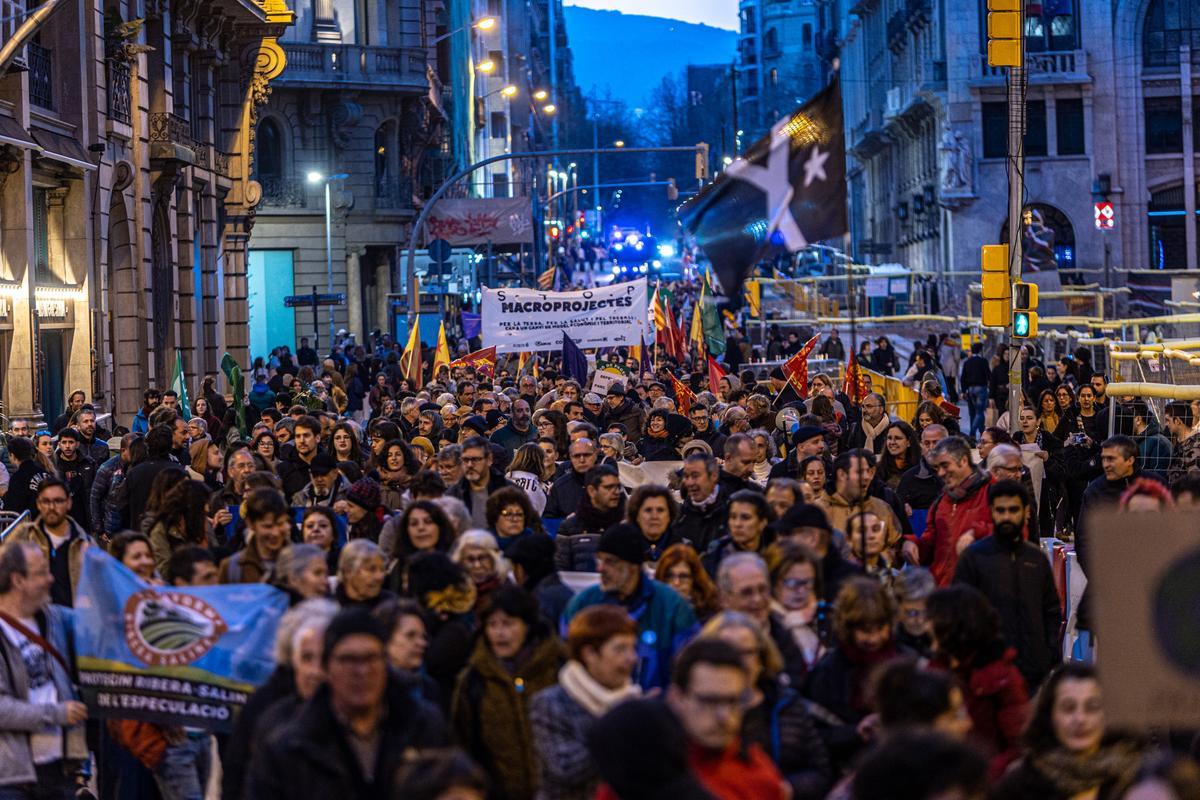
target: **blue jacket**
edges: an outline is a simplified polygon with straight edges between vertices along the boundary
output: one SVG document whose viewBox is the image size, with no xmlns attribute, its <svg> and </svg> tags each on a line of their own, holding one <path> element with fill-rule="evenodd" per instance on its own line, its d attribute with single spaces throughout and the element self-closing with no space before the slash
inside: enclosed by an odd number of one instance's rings
<svg viewBox="0 0 1200 800">
<path fill-rule="evenodd" d="M 563 615 L 562 628 L 564 638 L 571 619 L 583 609 L 593 605 L 610 604 L 623 606 L 638 625 L 638 651 L 640 662 L 636 678 L 644 690 L 668 687 L 673 658 L 700 629 L 691 606 L 677 593 L 667 585 L 643 576 L 638 587 L 627 600 L 621 601 L 615 594 L 606 592 L 600 586 L 593 586 L 576 595 L 568 605 Z"/>
<path fill-rule="evenodd" d="M 134 418 L 130 429 L 132 433 L 137 433 L 146 434 L 149 429 L 148 417 L 145 412 L 145 408 L 141 408 L 136 414 Z"/>
</svg>

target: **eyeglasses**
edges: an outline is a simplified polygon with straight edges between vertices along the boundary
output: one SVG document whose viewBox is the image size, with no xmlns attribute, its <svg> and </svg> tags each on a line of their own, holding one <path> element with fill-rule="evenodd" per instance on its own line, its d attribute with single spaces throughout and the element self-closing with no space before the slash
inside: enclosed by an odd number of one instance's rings
<svg viewBox="0 0 1200 800">
<path fill-rule="evenodd" d="M 40 505 L 59 506 L 67 504 L 69 502 L 69 498 L 38 498 L 36 502 Z"/>
<path fill-rule="evenodd" d="M 780 580 L 780 586 L 785 589 L 792 591 L 803 589 L 808 589 L 812 587 L 814 583 L 814 579 L 789 579 Z"/>
<path fill-rule="evenodd" d="M 472 464 L 484 462 L 486 458 L 482 456 L 477 456 L 475 457 L 463 455 L 461 459 L 462 462 L 468 464 Z"/>
<path fill-rule="evenodd" d="M 712 712 L 724 711 L 728 712 L 735 711 L 744 707 L 748 704 L 750 697 L 749 691 L 734 695 L 714 695 L 689 693 L 687 698 L 705 710 Z"/>
<path fill-rule="evenodd" d="M 524 512 L 520 510 L 505 510 L 500 513 L 500 517 L 511 518 L 524 518 Z"/>
</svg>

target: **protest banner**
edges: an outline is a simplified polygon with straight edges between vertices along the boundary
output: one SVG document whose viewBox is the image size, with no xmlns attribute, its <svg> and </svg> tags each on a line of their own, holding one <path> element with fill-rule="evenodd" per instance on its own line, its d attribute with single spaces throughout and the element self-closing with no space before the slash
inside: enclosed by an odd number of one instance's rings
<svg viewBox="0 0 1200 800">
<path fill-rule="evenodd" d="M 427 240 L 444 239 L 454 246 L 503 245 L 532 243 L 534 231 L 531 205 L 528 197 L 490 198 L 444 199 L 438 201 L 431 210 L 425 224 Z"/>
<path fill-rule="evenodd" d="M 269 677 L 274 668 L 273 645 L 279 621 L 288 606 L 287 596 L 264 583 L 197 587 L 166 587 L 149 585 L 96 546 L 86 550 L 75 605 L 76 663 L 81 694 L 93 717 L 131 719 L 227 732 L 250 694 Z"/>
<path fill-rule="evenodd" d="M 622 372 L 610 367 L 607 367 L 594 373 L 590 392 L 591 391 L 605 398 L 614 383 L 624 381 L 625 376 Z"/>
<path fill-rule="evenodd" d="M 484 289 L 482 304 L 482 335 L 484 347 L 495 346 L 499 353 L 560 350 L 565 332 L 580 349 L 640 345 L 647 322 L 647 280 L 640 279 L 632 282 L 572 292 L 544 292 L 534 289 Z"/>
<path fill-rule="evenodd" d="M 1200 542 L 1197 538 L 1194 513 L 1185 511 L 1119 513 L 1110 511 L 1095 514 L 1089 519 L 1089 561 L 1088 592 L 1095 620 L 1097 671 L 1104 689 L 1107 724 L 1116 729 L 1193 728 L 1200 717 L 1200 638 L 1196 634 L 1196 610 L 1200 605 Z"/>
</svg>

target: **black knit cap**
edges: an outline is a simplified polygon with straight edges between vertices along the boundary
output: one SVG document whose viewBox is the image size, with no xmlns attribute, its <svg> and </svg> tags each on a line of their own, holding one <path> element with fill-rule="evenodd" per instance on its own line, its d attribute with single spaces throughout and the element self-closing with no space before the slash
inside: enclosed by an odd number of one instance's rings
<svg viewBox="0 0 1200 800">
<path fill-rule="evenodd" d="M 821 529 L 831 533 L 832 529 L 826 515 L 822 509 L 814 505 L 802 503 L 798 503 L 790 508 L 776 521 L 770 524 L 770 529 L 780 534 L 786 534 L 796 529 L 805 527 Z"/>
<path fill-rule="evenodd" d="M 645 543 L 642 535 L 634 526 L 628 523 L 617 523 L 606 530 L 601 537 L 597 549 L 597 553 L 606 553 L 628 563 L 641 565 L 645 560 Z"/>
<path fill-rule="evenodd" d="M 371 636 L 379 640 L 381 644 L 387 645 L 387 631 L 384 624 L 363 607 L 352 606 L 338 612 L 325 630 L 322 655 L 323 663 L 327 663 L 334 649 L 340 641 L 352 635 L 363 634 Z"/>
</svg>

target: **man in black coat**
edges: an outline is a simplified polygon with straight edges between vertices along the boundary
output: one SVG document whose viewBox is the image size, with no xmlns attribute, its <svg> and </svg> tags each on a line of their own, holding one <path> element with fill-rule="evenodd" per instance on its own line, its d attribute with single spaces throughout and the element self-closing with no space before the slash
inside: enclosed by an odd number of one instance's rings
<svg viewBox="0 0 1200 800">
<path fill-rule="evenodd" d="M 590 439 L 582 438 L 571 442 L 568 451 L 570 469 L 553 482 L 542 517 L 548 519 L 563 519 L 578 509 L 584 496 L 587 473 L 597 464 L 597 447 Z"/>
<path fill-rule="evenodd" d="M 382 624 L 363 609 L 353 608 L 340 611 L 326 630 L 322 657 L 328 679 L 299 711 L 290 724 L 274 729 L 252 754 L 245 794 L 246 800 L 327 800 L 331 798 L 391 798 L 395 776 L 410 751 L 449 746 L 450 738 L 442 715 L 386 667 L 385 646 L 387 633 Z"/>
<path fill-rule="evenodd" d="M 174 438 L 173 425 L 156 425 L 146 435 L 147 459 L 132 467 L 127 473 L 117 492 L 115 506 L 120 511 L 124 527 L 136 530 L 140 529 L 142 518 L 154 479 L 164 470 L 171 469 L 180 470 L 179 464 L 171 458 Z"/>
<path fill-rule="evenodd" d="M 948 430 L 940 424 L 931 424 L 922 431 L 920 438 L 921 459 L 918 464 L 904 472 L 896 490 L 899 499 L 914 510 L 928 510 L 942 490 L 942 481 L 927 461 L 929 455 L 939 442 L 948 437 Z"/>
<path fill-rule="evenodd" d="M 292 441 L 293 447 L 282 451 L 276 470 L 282 484 L 285 497 L 291 498 L 306 487 L 311 480 L 311 464 L 320 450 L 319 445 L 321 433 L 321 423 L 314 417 L 305 414 L 295 421 Z"/>
<path fill-rule="evenodd" d="M 726 526 L 729 509 L 729 493 L 719 485 L 718 480 L 720 471 L 715 458 L 702 452 L 693 452 L 683 461 L 682 480 L 684 501 L 673 527 L 680 535 L 690 539 L 699 554 L 706 552 L 710 544 L 721 536 Z"/>
<path fill-rule="evenodd" d="M 860 448 L 870 450 L 877 456 L 883 455 L 887 431 L 892 421 L 887 412 L 885 399 L 877 393 L 870 393 L 861 402 L 861 418 L 848 428 L 845 439 L 845 450 Z"/>
<path fill-rule="evenodd" d="M 953 581 L 974 587 L 986 596 L 1000 616 L 1005 640 L 1017 650 L 1016 664 L 1032 692 L 1061 659 L 1061 621 L 1060 601 L 1049 561 L 1039 547 L 1024 540 L 1023 534 L 1032 506 L 1028 491 L 1020 482 L 1003 480 L 988 486 L 988 498 L 993 524 L 993 534 L 968 546 L 959 556 Z"/>
<path fill-rule="evenodd" d="M 695 403 L 687 413 L 693 428 L 693 438 L 701 440 L 708 444 L 714 454 L 723 453 L 726 437 L 714 428 L 712 422 L 710 408 L 700 403 Z"/>
</svg>

